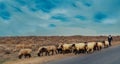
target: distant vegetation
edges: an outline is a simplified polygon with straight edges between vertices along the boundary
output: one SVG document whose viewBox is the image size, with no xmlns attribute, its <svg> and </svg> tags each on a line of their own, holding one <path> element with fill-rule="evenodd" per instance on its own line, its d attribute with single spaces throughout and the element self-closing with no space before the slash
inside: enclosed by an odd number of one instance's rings
<svg viewBox="0 0 120 64">
<path fill-rule="evenodd" d="M 60 43 L 66 43 L 79 42 L 94 41 L 96 41 L 107 40 L 107 36 L 20 36 L 16 37 L 0 37 L 0 44 L 23 44 L 21 43 L 28 44 L 28 43 L 37 44 L 46 45 Z M 113 40 L 115 41 L 119 41 L 120 40 L 120 36 L 113 36 Z"/>
</svg>

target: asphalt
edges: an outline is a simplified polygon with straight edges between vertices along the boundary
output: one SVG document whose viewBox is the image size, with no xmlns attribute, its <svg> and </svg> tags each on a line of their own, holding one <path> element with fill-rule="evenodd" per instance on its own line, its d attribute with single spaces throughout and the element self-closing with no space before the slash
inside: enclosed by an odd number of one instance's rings
<svg viewBox="0 0 120 64">
<path fill-rule="evenodd" d="M 100 50 L 102 51 L 97 51 L 91 54 L 80 55 L 72 57 L 66 58 L 59 60 L 54 61 L 46 63 L 44 64 L 120 64 L 120 46 L 113 46 L 115 47 L 111 47 L 104 49 Z"/>
</svg>

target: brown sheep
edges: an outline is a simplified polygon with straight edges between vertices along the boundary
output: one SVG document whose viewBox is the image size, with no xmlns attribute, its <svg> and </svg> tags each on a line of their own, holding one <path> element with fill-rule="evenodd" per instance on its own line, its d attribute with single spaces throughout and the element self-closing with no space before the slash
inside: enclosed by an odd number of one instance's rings
<svg viewBox="0 0 120 64">
<path fill-rule="evenodd" d="M 23 55 L 26 59 L 27 55 L 30 59 L 31 55 L 32 49 L 22 49 L 20 50 L 18 55 L 19 59 L 21 59 Z"/>
<path fill-rule="evenodd" d="M 38 54 L 37 52 L 38 56 L 41 56 L 42 53 L 42 56 L 44 52 L 46 55 L 52 55 L 50 54 L 51 52 L 53 56 L 53 54 L 57 53 L 57 49 L 56 46 L 52 45 L 48 46 L 43 46 L 38 49 Z"/>
</svg>

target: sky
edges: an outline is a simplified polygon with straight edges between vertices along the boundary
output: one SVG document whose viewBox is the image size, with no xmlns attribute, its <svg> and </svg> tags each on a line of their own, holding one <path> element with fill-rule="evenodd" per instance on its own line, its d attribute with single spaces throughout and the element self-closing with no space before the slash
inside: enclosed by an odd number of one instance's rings
<svg viewBox="0 0 120 64">
<path fill-rule="evenodd" d="M 102 35 L 110 35 L 108 34 L 115 35 L 120 35 L 120 13 L 120 0 L 0 0 L 0 36 L 62 36 L 81 35 L 89 36 Z"/>
</svg>

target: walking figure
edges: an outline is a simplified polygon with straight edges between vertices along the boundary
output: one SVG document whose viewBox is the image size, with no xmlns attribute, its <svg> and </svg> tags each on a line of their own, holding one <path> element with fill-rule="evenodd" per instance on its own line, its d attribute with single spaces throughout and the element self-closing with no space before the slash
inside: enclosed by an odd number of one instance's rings
<svg viewBox="0 0 120 64">
<path fill-rule="evenodd" d="M 112 44 L 111 43 L 113 39 L 111 35 L 108 36 L 108 40 L 110 47 Z"/>
</svg>

